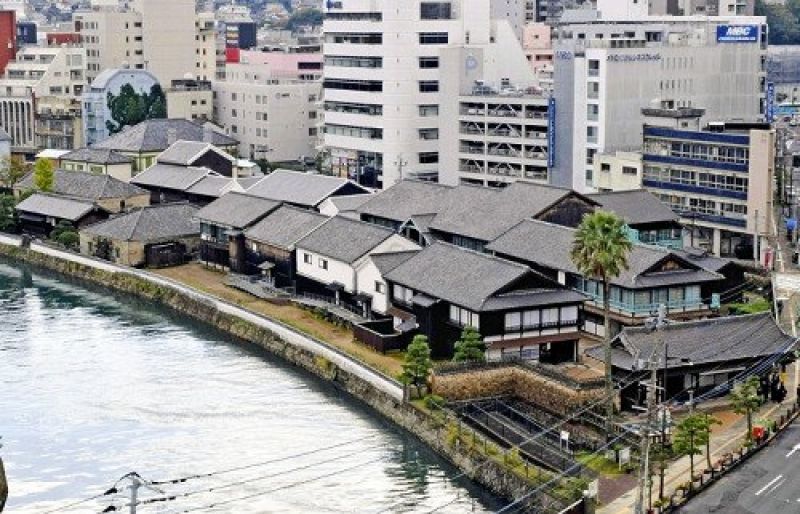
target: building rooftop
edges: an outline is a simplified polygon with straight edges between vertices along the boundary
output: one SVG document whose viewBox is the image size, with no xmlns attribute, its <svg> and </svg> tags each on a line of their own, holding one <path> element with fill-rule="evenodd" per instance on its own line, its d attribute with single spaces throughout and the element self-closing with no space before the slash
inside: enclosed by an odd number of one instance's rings
<svg viewBox="0 0 800 514">
<path fill-rule="evenodd" d="M 600 204 L 601 209 L 612 212 L 620 217 L 630 226 L 647 224 L 651 223 L 678 222 L 679 216 L 650 192 L 644 189 L 640 190 L 622 191 L 587 195 L 593 200 Z"/>
<path fill-rule="evenodd" d="M 150 194 L 145 190 L 133 184 L 124 182 L 109 175 L 78 171 L 71 171 L 59 169 L 54 172 L 53 193 L 60 195 L 67 196 L 95 201 L 107 199 L 121 199 Z M 22 190 L 35 189 L 32 171 L 15 185 L 15 189 Z"/>
<path fill-rule="evenodd" d="M 82 148 L 66 153 L 60 157 L 62 161 L 71 161 L 105 165 L 114 164 L 130 164 L 134 162 L 133 158 L 121 154 L 109 149 L 87 148 Z"/>
<path fill-rule="evenodd" d="M 292 249 L 296 243 L 328 220 L 328 217 L 310 210 L 298 208 L 286 205 L 282 206 L 254 225 L 245 232 L 245 238 L 282 248 Z"/>
<path fill-rule="evenodd" d="M 614 366 L 630 370 L 640 366 L 641 360 L 648 361 L 655 350 L 662 348 L 664 343 L 669 344 L 669 360 L 667 365 L 674 368 L 687 366 L 687 360 L 694 366 L 713 363 L 760 359 L 765 356 L 788 351 L 798 340 L 784 333 L 776 323 L 770 312 L 759 314 L 713 318 L 695 321 L 670 323 L 666 325 L 657 333 L 644 327 L 626 328 L 614 340 L 615 351 L 613 360 Z M 663 353 L 659 349 L 655 356 L 659 368 L 664 368 Z"/>
<path fill-rule="evenodd" d="M 148 169 L 137 175 L 131 181 L 132 184 L 180 191 L 185 191 L 204 178 L 214 173 L 207 168 L 201 167 L 189 167 L 167 164 L 162 164 L 156 163 Z"/>
<path fill-rule="evenodd" d="M 200 236 L 200 225 L 192 219 L 198 211 L 198 207 L 184 203 L 150 205 L 86 227 L 83 231 L 92 235 L 123 241 L 148 241 L 165 240 L 182 237 Z"/>
<path fill-rule="evenodd" d="M 417 254 L 421 250 L 413 250 L 409 251 L 370 255 L 370 258 L 378 269 L 382 276 L 384 276 Z"/>
<path fill-rule="evenodd" d="M 157 157 L 158 162 L 166 164 L 172 164 L 184 166 L 191 166 L 200 157 L 209 151 L 213 151 L 232 162 L 236 162 L 236 159 L 225 152 L 217 148 L 212 144 L 200 141 L 193 141 L 179 140 L 172 144 Z"/>
<path fill-rule="evenodd" d="M 225 147 L 237 145 L 238 141 L 203 125 L 185 119 L 151 119 L 125 129 L 94 145 L 93 148 L 115 150 L 120 152 L 139 153 L 162 152 L 171 146 L 173 142 L 177 140 L 207 142 L 217 146 Z"/>
<path fill-rule="evenodd" d="M 76 222 L 97 208 L 93 202 L 83 199 L 73 198 L 44 193 L 35 193 L 15 206 L 17 211 Z"/>
<path fill-rule="evenodd" d="M 301 206 L 312 208 L 317 206 L 329 197 L 339 192 L 344 188 L 349 188 L 348 195 L 360 192 L 367 194 L 368 190 L 347 179 L 322 175 L 285 170 L 276 170 L 262 179 L 252 187 L 247 190 L 248 194 Z"/>
<path fill-rule="evenodd" d="M 542 284 L 549 284 L 550 287 L 534 290 L 517 290 L 515 300 L 525 297 L 525 306 L 538 301 L 530 295 L 548 294 L 548 302 L 554 301 L 556 297 L 568 303 L 574 300 L 580 302 L 586 298 L 581 295 L 561 288 L 554 283 L 523 265 L 482 253 L 476 252 L 442 242 L 436 242 L 409 258 L 385 275 L 386 279 L 425 294 L 463 307 L 477 312 L 485 310 L 496 310 L 508 308 L 508 304 L 501 295 L 513 291 L 515 286 L 526 277 L 533 277 Z"/>
<path fill-rule="evenodd" d="M 336 216 L 321 225 L 298 242 L 297 247 L 346 263 L 351 264 L 368 253 L 395 234 L 392 230 L 367 223 Z"/>
<path fill-rule="evenodd" d="M 370 196 L 369 200 L 358 209 L 361 214 L 373 216 L 391 220 L 401 223 L 405 222 L 415 215 L 438 213 L 442 207 L 444 199 L 452 187 L 429 182 L 410 180 L 404 180 L 389 188 Z"/>
<path fill-rule="evenodd" d="M 203 222 L 235 229 L 245 229 L 261 219 L 279 207 L 280 203 L 275 201 L 253 196 L 248 194 L 231 192 L 224 195 L 199 211 L 195 217 Z"/>
<path fill-rule="evenodd" d="M 576 230 L 558 225 L 534 220 L 525 220 L 514 227 L 486 246 L 487 250 L 497 254 L 532 263 L 548 268 L 574 274 L 581 275 L 570 256 Z M 691 263 L 673 252 L 658 247 L 634 244 L 628 258 L 629 268 L 625 270 L 617 277 L 611 280 L 612 284 L 626 288 L 643 288 L 723 280 L 722 276 L 704 269 L 698 265 Z M 661 265 L 670 260 L 680 265 L 671 271 L 661 271 Z"/>
</svg>

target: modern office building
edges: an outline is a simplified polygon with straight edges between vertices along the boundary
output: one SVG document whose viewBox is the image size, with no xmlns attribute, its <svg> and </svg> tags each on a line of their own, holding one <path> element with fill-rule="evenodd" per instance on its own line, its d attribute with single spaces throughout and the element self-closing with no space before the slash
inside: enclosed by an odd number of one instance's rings
<svg viewBox="0 0 800 514">
<path fill-rule="evenodd" d="M 18 52 L 16 61 L 9 63 L 0 82 L 0 126 L 11 136 L 13 151 L 21 154 L 34 155 L 41 148 L 69 150 L 82 145 L 81 114 L 80 99 L 86 85 L 86 51 L 82 48 L 62 46 L 53 48 L 27 47 Z"/>
<path fill-rule="evenodd" d="M 760 249 L 766 248 L 766 235 L 772 231 L 773 172 L 775 159 L 775 133 L 768 124 L 750 124 L 738 122 L 710 123 L 700 128 L 698 121 L 702 111 L 698 109 L 679 109 L 675 110 L 645 109 L 646 121 L 643 132 L 643 185 L 679 214 L 688 233 L 684 243 L 691 247 L 703 247 L 719 256 L 732 256 L 752 260 Z"/>
<path fill-rule="evenodd" d="M 160 86 L 158 81 L 154 75 L 144 70 L 126 69 L 109 69 L 98 75 L 82 96 L 83 114 L 83 128 L 86 146 L 91 146 L 104 140 L 112 134 L 112 129 L 118 121 L 113 118 L 112 100 L 119 96 L 124 86 L 130 86 L 136 95 L 143 98 L 152 94 L 155 86 Z"/>
<path fill-rule="evenodd" d="M 649 107 L 668 108 L 703 107 L 709 120 L 763 120 L 765 115 L 767 28 L 764 17 L 683 16 L 639 17 L 600 18 L 600 11 L 584 9 L 565 13 L 557 29 L 554 44 L 555 66 L 554 87 L 557 109 L 555 140 L 557 144 L 552 183 L 582 191 L 592 190 L 595 186 L 593 175 L 594 158 L 597 154 L 640 149 L 643 120 L 641 109 Z M 615 13 L 623 9 L 613 0 L 606 0 L 614 7 L 605 11 Z"/>
<path fill-rule="evenodd" d="M 157 77 L 160 83 L 170 84 L 172 80 L 183 79 L 188 72 L 198 80 L 210 80 L 214 75 L 216 67 L 216 35 L 213 13 L 195 13 L 195 0 L 135 0 L 129 4 L 117 6 L 98 6 L 88 11 L 77 11 L 74 16 L 76 28 L 87 51 L 89 80 L 94 80 L 103 70 L 118 68 L 145 69 Z"/>
<path fill-rule="evenodd" d="M 487 59 L 498 59 L 491 68 L 502 74 L 482 77 L 485 81 L 500 81 L 507 71 L 515 72 L 518 55 L 524 68 L 528 68 L 515 26 L 524 15 L 526 4 L 499 0 L 455 0 L 447 2 L 376 0 L 343 0 L 329 3 L 324 26 L 324 46 L 325 146 L 333 172 L 375 187 L 388 187 L 403 178 L 412 177 L 435 179 L 439 170 L 440 107 L 443 100 L 453 100 L 442 93 L 441 50 L 456 47 L 487 50 Z M 466 55 L 471 66 L 479 64 L 480 59 Z"/>
<path fill-rule="evenodd" d="M 654 15 L 672 15 L 676 16 L 695 15 L 722 16 L 729 15 L 746 16 L 750 16 L 754 15 L 755 7 L 755 0 L 650 0 L 650 13 Z"/>
<path fill-rule="evenodd" d="M 231 63 L 225 69 L 225 80 L 213 82 L 215 121 L 225 129 L 226 133 L 239 141 L 239 157 L 274 162 L 292 161 L 316 157 L 318 142 L 318 104 L 322 91 L 321 83 L 317 80 L 309 81 L 271 76 L 269 66 L 237 63 Z"/>
</svg>

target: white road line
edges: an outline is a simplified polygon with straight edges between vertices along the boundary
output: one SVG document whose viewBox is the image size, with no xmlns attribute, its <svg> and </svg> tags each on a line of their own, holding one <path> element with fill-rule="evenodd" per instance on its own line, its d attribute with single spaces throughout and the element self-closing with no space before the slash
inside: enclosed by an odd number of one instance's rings
<svg viewBox="0 0 800 514">
<path fill-rule="evenodd" d="M 794 446 L 792 450 L 787 453 L 786 457 L 788 458 L 792 456 L 795 452 L 800 451 L 800 443 Z"/>
<path fill-rule="evenodd" d="M 758 491 L 755 493 L 755 497 L 760 495 L 774 484 L 783 478 L 783 475 L 779 475 L 771 481 Z"/>
</svg>

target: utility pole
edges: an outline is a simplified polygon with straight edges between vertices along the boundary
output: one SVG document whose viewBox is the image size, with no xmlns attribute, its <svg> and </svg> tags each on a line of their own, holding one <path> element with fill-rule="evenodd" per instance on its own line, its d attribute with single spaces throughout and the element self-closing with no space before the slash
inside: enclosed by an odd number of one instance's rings
<svg viewBox="0 0 800 514">
<path fill-rule="evenodd" d="M 648 482 L 650 479 L 650 463 L 649 459 L 651 436 L 651 432 L 657 399 L 657 390 L 658 368 L 655 357 L 662 342 L 662 335 L 661 328 L 664 323 L 666 316 L 666 308 L 663 304 L 658 307 L 658 315 L 654 322 L 654 328 L 657 335 L 657 340 L 648 362 L 651 373 L 650 382 L 648 386 L 647 411 L 646 423 L 642 428 L 642 434 L 640 456 L 641 461 L 639 473 L 637 499 L 635 507 L 635 514 L 644 514 L 645 489 L 648 488 Z"/>
<path fill-rule="evenodd" d="M 759 239 L 759 211 L 755 209 L 755 214 L 754 239 L 754 244 L 753 257 L 757 268 L 760 260 Z"/>
<path fill-rule="evenodd" d="M 402 181 L 404 177 L 403 176 L 403 168 L 408 165 L 408 161 L 404 161 L 402 154 L 399 154 L 397 160 L 393 163 L 397 166 L 398 172 L 399 181 Z"/>
<path fill-rule="evenodd" d="M 130 507 L 129 514 L 136 514 L 136 508 L 138 500 L 138 490 L 145 484 L 136 473 L 131 473 L 129 477 L 131 484 L 129 487 L 130 493 Z"/>
</svg>

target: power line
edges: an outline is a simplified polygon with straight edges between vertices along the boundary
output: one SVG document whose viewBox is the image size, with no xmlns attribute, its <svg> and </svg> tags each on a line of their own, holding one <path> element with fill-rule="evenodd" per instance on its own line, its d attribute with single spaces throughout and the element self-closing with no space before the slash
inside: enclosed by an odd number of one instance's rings
<svg viewBox="0 0 800 514">
<path fill-rule="evenodd" d="M 163 485 L 184 483 L 189 480 L 212 477 L 212 476 L 225 474 L 244 470 L 285 461 L 318 453 L 346 446 L 367 440 L 374 439 L 378 435 L 370 435 L 370 436 L 349 440 L 344 442 L 298 453 L 255 463 L 221 470 L 212 472 L 190 475 L 174 479 L 147 482 L 151 485 Z"/>
<path fill-rule="evenodd" d="M 135 474 L 132 472 L 121 477 L 115 482 L 113 486 L 104 492 L 87 498 L 82 499 L 55 509 L 45 511 L 40 514 L 49 514 L 66 510 L 100 498 L 121 492 L 118 486 L 120 482 Z"/>
</svg>

